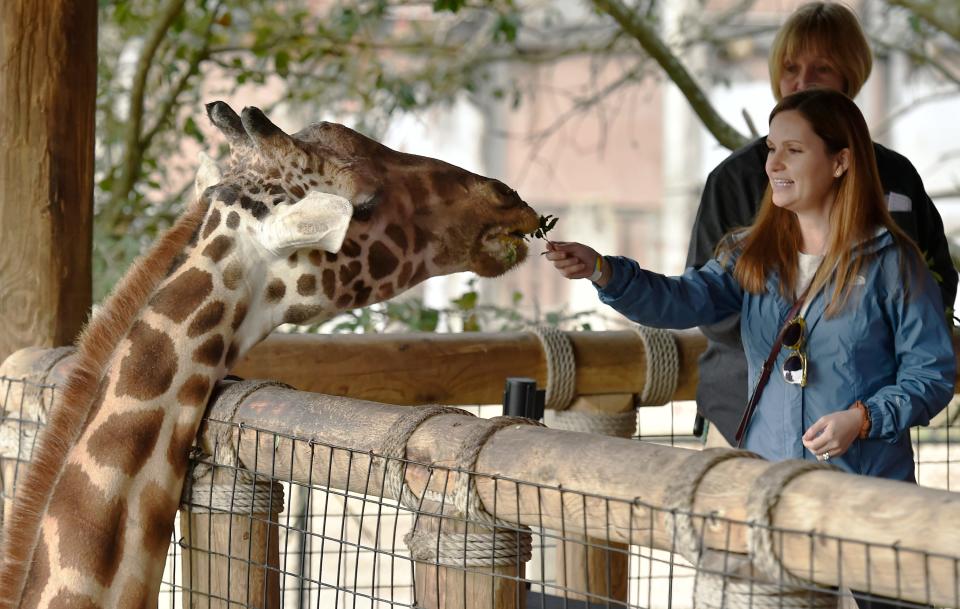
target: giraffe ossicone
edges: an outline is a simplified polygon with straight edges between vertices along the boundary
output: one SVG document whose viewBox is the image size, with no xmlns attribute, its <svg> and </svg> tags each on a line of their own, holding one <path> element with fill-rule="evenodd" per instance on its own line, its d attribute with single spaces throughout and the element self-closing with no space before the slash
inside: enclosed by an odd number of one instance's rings
<svg viewBox="0 0 960 609">
<path fill-rule="evenodd" d="M 239 115 L 223 102 L 207 104 L 207 115 L 230 142 L 230 157 L 222 166 L 203 158 L 194 184 L 198 194 L 171 229 L 131 267 L 79 339 L 75 367 L 39 441 L 30 470 L 20 483 L 4 536 L 3 561 L 0 565 L 0 609 L 73 606 L 108 609 L 155 605 L 191 447 L 213 387 L 245 352 L 281 323 L 315 323 L 347 310 L 388 299 L 433 276 L 464 271 L 491 278 L 507 271 L 527 257 L 524 236 L 539 228 L 538 215 L 507 185 L 435 159 L 398 152 L 339 124 L 315 123 L 291 135 L 274 125 L 258 108 L 247 108 Z"/>
</svg>

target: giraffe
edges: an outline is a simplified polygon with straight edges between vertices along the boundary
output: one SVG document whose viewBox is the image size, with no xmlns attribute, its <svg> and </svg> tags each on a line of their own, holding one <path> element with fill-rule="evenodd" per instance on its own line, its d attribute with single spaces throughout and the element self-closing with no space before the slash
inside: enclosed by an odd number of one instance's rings
<svg viewBox="0 0 960 609">
<path fill-rule="evenodd" d="M 207 104 L 209 120 L 226 136 L 232 153 L 224 171 L 205 163 L 197 174 L 198 196 L 167 233 L 133 265 L 78 340 L 78 362 L 49 421 L 27 477 L 18 490 L 0 567 L 0 608 L 127 608 L 156 606 L 166 550 L 188 465 L 188 454 L 213 387 L 239 357 L 282 322 L 305 323 L 326 319 L 341 311 L 385 300 L 432 276 L 466 270 L 488 277 L 499 276 L 523 260 L 527 252 L 523 237 L 538 227 L 538 215 L 508 186 L 438 160 L 397 152 L 342 125 L 321 122 L 289 135 L 272 123 L 258 108 L 247 107 L 238 115 L 224 102 Z M 341 198 L 349 202 L 352 220 L 333 244 L 318 238 L 318 218 Z"/>
</svg>

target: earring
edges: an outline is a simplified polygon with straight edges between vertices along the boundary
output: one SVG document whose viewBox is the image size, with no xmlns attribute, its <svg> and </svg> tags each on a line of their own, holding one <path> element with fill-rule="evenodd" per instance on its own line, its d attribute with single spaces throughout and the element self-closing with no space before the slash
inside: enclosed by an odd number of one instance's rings
<svg viewBox="0 0 960 609">
<path fill-rule="evenodd" d="M 838 178 L 843 174 L 843 170 L 840 168 L 838 168 L 835 172 L 835 177 Z"/>
</svg>

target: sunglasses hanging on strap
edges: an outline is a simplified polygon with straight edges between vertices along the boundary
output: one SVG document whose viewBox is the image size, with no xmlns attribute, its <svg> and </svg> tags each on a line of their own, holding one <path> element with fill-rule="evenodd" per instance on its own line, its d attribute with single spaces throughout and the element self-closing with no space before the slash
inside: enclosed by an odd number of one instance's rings
<svg viewBox="0 0 960 609">
<path fill-rule="evenodd" d="M 764 388 L 768 380 L 781 348 L 785 347 L 791 350 L 791 354 L 784 363 L 783 372 L 786 382 L 802 386 L 806 385 L 807 363 L 806 356 L 801 349 L 803 345 L 805 336 L 805 321 L 799 314 L 807 295 L 807 289 L 792 306 L 786 317 L 786 321 L 779 331 L 768 357 L 762 366 L 760 375 L 747 403 L 735 436 L 736 447 L 741 449 L 748 426 Z"/>
</svg>

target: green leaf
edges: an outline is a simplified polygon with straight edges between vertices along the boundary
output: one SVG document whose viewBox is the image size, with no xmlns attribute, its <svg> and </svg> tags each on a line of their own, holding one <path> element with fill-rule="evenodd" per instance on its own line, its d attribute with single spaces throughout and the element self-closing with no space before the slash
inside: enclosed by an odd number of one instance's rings
<svg viewBox="0 0 960 609">
<path fill-rule="evenodd" d="M 434 0 L 433 9 L 436 12 L 441 12 L 448 11 L 456 14 L 461 8 L 465 6 L 466 2 L 465 0 Z"/>
<path fill-rule="evenodd" d="M 478 297 L 478 293 L 475 291 L 467 291 L 458 298 L 451 302 L 461 311 L 468 311 L 476 308 Z"/>
</svg>

